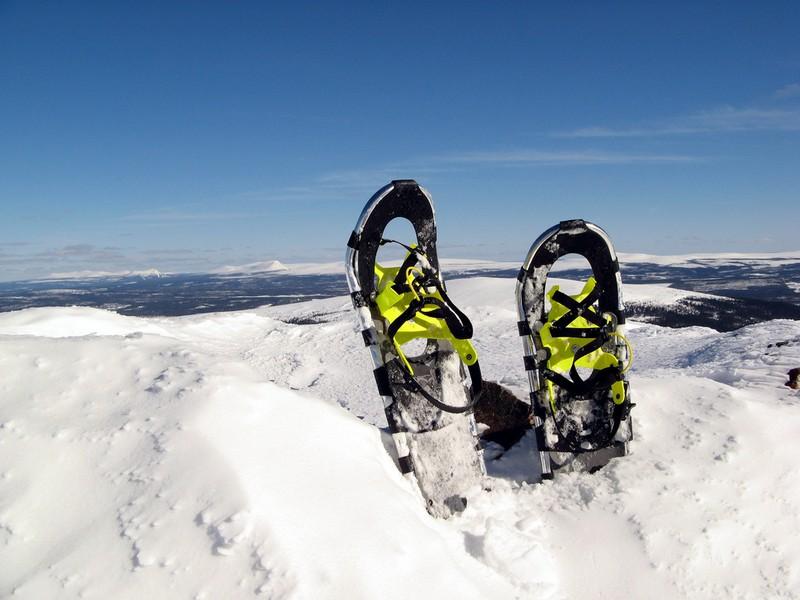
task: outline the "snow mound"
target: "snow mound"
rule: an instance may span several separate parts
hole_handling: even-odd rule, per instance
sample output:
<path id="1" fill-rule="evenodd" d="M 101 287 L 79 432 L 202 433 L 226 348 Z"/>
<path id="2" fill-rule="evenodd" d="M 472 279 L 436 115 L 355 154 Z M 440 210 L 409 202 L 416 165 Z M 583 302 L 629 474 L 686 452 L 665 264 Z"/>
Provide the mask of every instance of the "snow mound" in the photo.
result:
<path id="1" fill-rule="evenodd" d="M 151 320 L 135 317 L 129 317 L 101 309 L 75 306 L 71 307 L 34 308 L 4 313 L 0 313 L 0 331 L 6 335 L 26 335 L 56 338 L 95 335 L 128 335 L 140 333 L 165 334 L 164 330 Z"/>
<path id="2" fill-rule="evenodd" d="M 31 598 L 82 597 L 239 597 L 262 594 L 269 598 L 402 598 L 435 592 L 477 599 L 510 593 L 510 585 L 460 550 L 460 537 L 443 525 L 431 521 L 384 449 L 380 432 L 333 404 L 264 382 L 250 367 L 188 350 L 168 337 L 145 336 L 71 338 L 3 337 L 0 363 L 10 395 L 4 395 L 0 411 L 0 507 L 0 594 Z"/>

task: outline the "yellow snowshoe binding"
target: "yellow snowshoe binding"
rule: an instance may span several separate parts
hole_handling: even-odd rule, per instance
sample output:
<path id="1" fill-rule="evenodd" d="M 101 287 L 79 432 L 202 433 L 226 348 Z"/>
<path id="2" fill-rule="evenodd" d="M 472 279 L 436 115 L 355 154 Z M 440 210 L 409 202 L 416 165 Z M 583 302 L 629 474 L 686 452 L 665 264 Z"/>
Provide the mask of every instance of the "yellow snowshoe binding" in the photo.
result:
<path id="1" fill-rule="evenodd" d="M 554 414 L 557 410 L 554 386 L 558 386 L 576 396 L 584 395 L 599 387 L 608 386 L 611 401 L 618 407 L 624 405 L 627 397 L 626 383 L 621 376 L 629 369 L 632 359 L 632 350 L 626 338 L 616 331 L 615 315 L 609 313 L 601 315 L 593 305 L 600 296 L 595 277 L 589 277 L 580 293 L 574 296 L 565 295 L 556 284 L 547 294 L 551 307 L 546 320 L 539 332 L 541 343 L 547 356 L 546 367 L 543 372 L 547 387 L 550 405 Z M 614 337 L 622 339 L 628 350 L 628 364 L 622 367 L 616 355 L 604 349 L 615 342 Z M 615 434 L 623 413 L 615 409 L 615 413 L 620 412 L 612 428 L 611 438 Z M 581 375 L 579 368 L 591 371 L 586 379 Z"/>
<path id="2" fill-rule="evenodd" d="M 477 353 L 470 340 L 473 333 L 472 325 L 466 315 L 458 309 L 448 296 L 436 272 L 431 268 L 426 256 L 415 246 L 406 246 L 392 240 L 381 240 L 382 245 L 389 242 L 400 244 L 408 251 L 402 264 L 398 267 L 385 267 L 375 262 L 375 274 L 377 281 L 375 303 L 386 325 L 386 335 L 394 347 L 394 351 L 401 363 L 406 383 L 421 394 L 437 408 L 450 413 L 465 412 L 473 408 L 479 396 L 481 381 Z M 445 340 L 450 343 L 469 372 L 472 380 L 472 401 L 464 406 L 450 406 L 429 394 L 414 378 L 414 371 L 402 347 L 414 339 Z"/>

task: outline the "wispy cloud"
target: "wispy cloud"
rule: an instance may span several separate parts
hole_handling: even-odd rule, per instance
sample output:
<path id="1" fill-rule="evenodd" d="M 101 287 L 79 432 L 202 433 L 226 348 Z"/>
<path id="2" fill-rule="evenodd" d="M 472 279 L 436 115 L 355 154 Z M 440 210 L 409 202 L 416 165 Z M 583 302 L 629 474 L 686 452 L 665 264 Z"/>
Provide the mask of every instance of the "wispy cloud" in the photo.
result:
<path id="1" fill-rule="evenodd" d="M 179 223 L 191 225 L 195 223 L 274 218 L 274 214 L 269 209 L 269 203 L 279 202 L 300 203 L 336 202 L 351 198 L 368 196 L 380 185 L 388 181 L 406 177 L 429 178 L 437 174 L 458 172 L 474 168 L 592 166 L 654 163 L 687 163 L 708 160 L 704 157 L 675 154 L 623 153 L 592 149 L 569 151 L 524 148 L 481 151 L 468 151 L 413 157 L 359 169 L 342 169 L 321 174 L 300 185 L 275 187 L 229 193 L 213 201 L 220 203 L 235 200 L 244 203 L 245 209 L 217 211 L 204 208 L 212 199 L 205 199 L 202 204 L 170 206 L 119 216 L 118 221 L 157 227 L 166 227 Z M 247 205 L 257 204 L 258 208 L 250 210 Z"/>
<path id="2" fill-rule="evenodd" d="M 195 249 L 183 248 L 153 248 L 141 250 L 143 254 L 149 256 L 157 256 L 155 257 L 168 256 L 174 257 L 183 256 L 190 256 L 196 254 Z M 212 252 L 217 252 L 215 248 Z"/>
<path id="3" fill-rule="evenodd" d="M 792 83 L 782 87 L 774 92 L 773 96 L 778 99 L 785 99 L 789 98 L 800 97 L 800 83 Z"/>
<path id="4" fill-rule="evenodd" d="M 119 247 L 98 247 L 91 244 L 73 244 L 58 248 L 46 250 L 35 254 L 33 258 L 49 261 L 53 260 L 59 261 L 75 259 L 82 260 L 90 260 L 94 262 L 111 262 L 126 258 Z"/>
<path id="5" fill-rule="evenodd" d="M 228 260 L 227 253 L 215 248 L 211 256 L 202 256 L 193 249 L 181 248 L 143 249 L 108 246 L 97 246 L 90 243 L 76 243 L 50 248 L 21 248 L 13 253 L 5 252 L 0 247 L 0 281 L 33 279 L 51 276 L 55 273 L 79 273 L 93 271 L 100 271 L 108 273 L 138 272 L 156 268 L 162 271 L 170 271 L 177 270 L 183 272 L 201 271 L 216 264 L 221 260 Z"/>
<path id="6" fill-rule="evenodd" d="M 101 247 L 86 243 L 81 243 L 46 249 L 22 248 L 14 253 L 6 253 L 0 252 L 0 277 L 5 280 L 40 275 L 48 272 L 54 268 L 70 267 L 74 265 L 110 265 L 127 262 L 130 258 L 123 253 L 120 248 L 107 246 Z"/>
<path id="7" fill-rule="evenodd" d="M 201 203 L 167 206 L 152 210 L 147 210 L 118 217 L 118 221 L 143 224 L 150 226 L 165 226 L 181 223 L 187 224 L 209 222 L 250 220 L 267 218 L 274 219 L 274 213 L 270 208 L 270 203 L 292 203 L 330 201 L 336 201 L 355 195 L 362 195 L 375 186 L 375 182 L 399 177 L 398 173 L 411 172 L 391 165 L 368 169 L 335 171 L 312 177 L 298 185 L 268 187 L 228 193 L 214 198 L 205 198 Z M 206 205 L 235 204 L 242 208 L 234 210 L 217 211 L 206 209 Z M 412 172 L 419 174 L 421 169 Z"/>
<path id="8" fill-rule="evenodd" d="M 578 166 L 601 165 L 615 165 L 639 163 L 671 163 L 694 162 L 704 159 L 698 157 L 683 155 L 619 153 L 592 150 L 586 151 L 568 151 L 562 152 L 530 150 L 515 150 L 513 151 L 479 152 L 470 152 L 439 157 L 442 162 L 457 164 L 471 164 L 519 166 Z"/>
<path id="9" fill-rule="evenodd" d="M 158 223 L 165 222 L 195 222 L 229 220 L 248 219 L 257 216 L 250 212 L 242 211 L 238 212 L 200 211 L 185 211 L 170 209 L 168 208 L 126 215 L 119 218 L 122 221 Z"/>
<path id="10" fill-rule="evenodd" d="M 555 137 L 566 138 L 621 138 L 712 133 L 729 133 L 763 131 L 800 131 L 800 109 L 735 108 L 729 105 L 663 121 L 649 123 L 634 127 L 622 128 L 595 126 L 551 134 Z"/>
<path id="11" fill-rule="evenodd" d="M 494 168 L 501 167 L 526 167 L 616 165 L 650 163 L 686 163 L 707 160 L 707 157 L 673 154 L 623 153 L 599 150 L 559 151 L 522 148 L 493 150 L 455 152 L 412 159 L 370 169 L 338 171 L 326 174 L 305 187 L 296 189 L 297 193 L 313 194 L 374 191 L 376 185 L 394 179 L 411 176 L 416 177 L 461 171 L 478 167 Z"/>

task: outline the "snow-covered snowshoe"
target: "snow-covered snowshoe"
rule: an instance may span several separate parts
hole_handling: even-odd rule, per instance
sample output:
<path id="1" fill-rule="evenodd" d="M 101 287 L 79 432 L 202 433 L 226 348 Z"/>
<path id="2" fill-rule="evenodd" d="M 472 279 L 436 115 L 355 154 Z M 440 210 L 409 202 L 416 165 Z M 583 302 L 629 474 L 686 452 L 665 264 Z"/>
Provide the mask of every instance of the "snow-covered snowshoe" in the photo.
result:
<path id="1" fill-rule="evenodd" d="M 531 406 L 542 465 L 542 478 L 551 478 L 554 471 L 593 471 L 605 465 L 613 458 L 626 455 L 632 435 L 630 390 L 626 375 L 632 356 L 630 345 L 624 335 L 624 310 L 618 261 L 609 237 L 599 226 L 579 220 L 563 222 L 549 229 L 534 242 L 519 273 L 516 291 L 519 316 L 519 331 L 524 341 L 524 360 L 531 390 Z M 567 295 L 556 286 L 547 291 L 548 274 L 556 260 L 567 254 L 578 254 L 587 259 L 593 272 L 577 295 Z"/>
<path id="2" fill-rule="evenodd" d="M 346 267 L 348 283 L 366 346 L 370 348 L 378 391 L 383 400 L 388 425 L 394 441 L 401 471 L 416 482 L 431 515 L 447 517 L 466 508 L 466 491 L 481 482 L 484 470 L 472 409 L 480 391 L 481 380 L 476 351 L 469 340 L 472 335 L 472 324 L 448 297 L 438 265 L 434 211 L 429 194 L 413 180 L 394 181 L 377 192 L 366 205 L 347 244 Z M 387 224 L 394 219 L 406 219 L 413 225 L 417 239 L 406 245 L 382 237 Z M 400 267 L 388 267 L 375 262 L 379 248 L 386 243 L 398 243 L 408 252 Z M 427 340 L 424 350 L 418 356 L 407 356 L 402 346 L 417 339 Z M 465 366 L 471 378 L 471 389 L 466 387 Z"/>

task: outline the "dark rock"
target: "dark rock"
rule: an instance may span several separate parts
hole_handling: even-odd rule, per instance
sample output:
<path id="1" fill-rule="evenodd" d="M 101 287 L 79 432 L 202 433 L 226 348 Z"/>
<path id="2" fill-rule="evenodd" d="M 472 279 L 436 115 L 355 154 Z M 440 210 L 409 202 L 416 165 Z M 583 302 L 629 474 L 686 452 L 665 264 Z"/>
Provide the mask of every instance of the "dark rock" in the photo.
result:
<path id="1" fill-rule="evenodd" d="M 482 439 L 495 442 L 507 449 L 512 446 L 531 428 L 530 417 L 530 405 L 517 398 L 511 391 L 496 382 L 484 380 L 481 394 L 474 411 L 476 421 L 489 427 L 481 435 Z"/>
<path id="2" fill-rule="evenodd" d="M 794 390 L 800 389 L 800 368 L 793 368 L 788 373 L 789 381 L 784 384 Z"/>

